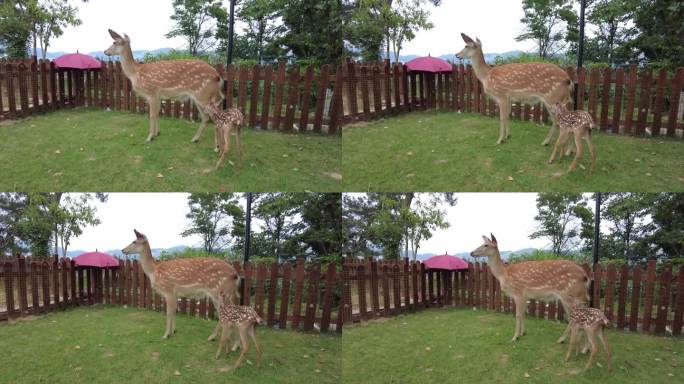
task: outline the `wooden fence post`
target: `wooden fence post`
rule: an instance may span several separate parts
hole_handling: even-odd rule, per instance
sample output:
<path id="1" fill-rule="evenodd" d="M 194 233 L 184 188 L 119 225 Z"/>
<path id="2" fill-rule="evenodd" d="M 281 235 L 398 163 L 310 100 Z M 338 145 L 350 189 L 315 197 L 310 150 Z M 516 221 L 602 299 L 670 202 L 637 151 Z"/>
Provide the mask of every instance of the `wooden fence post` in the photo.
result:
<path id="1" fill-rule="evenodd" d="M 337 281 L 336 278 L 336 264 L 332 262 L 328 264 L 325 277 L 325 286 L 323 296 L 323 305 L 320 326 L 321 332 L 327 332 L 331 321 L 331 317 L 333 298 Z M 340 316 L 339 312 L 337 316 Z"/>
<path id="2" fill-rule="evenodd" d="M 313 328 L 318 302 L 320 279 L 321 266 L 320 263 L 316 263 L 311 271 L 309 275 L 308 292 L 308 297 L 306 306 L 304 323 L 303 328 L 304 331 L 311 331 Z"/>
<path id="3" fill-rule="evenodd" d="M 283 275 L 281 293 L 280 313 L 279 318 L 279 329 L 285 329 L 287 325 L 288 313 L 288 308 L 290 293 L 291 267 L 291 263 L 286 263 L 283 268 Z"/>
<path id="4" fill-rule="evenodd" d="M 652 319 L 653 302 L 653 298 L 654 284 L 656 276 L 656 261 L 652 259 L 648 261 L 647 272 L 644 290 L 644 311 L 642 325 L 642 333 L 649 333 Z"/>
<path id="5" fill-rule="evenodd" d="M 339 64 L 335 77 L 335 82 L 333 92 L 332 104 L 331 108 L 330 117 L 329 129 L 328 133 L 331 135 L 336 134 L 341 126 L 341 122 L 343 113 L 343 100 L 342 96 L 343 90 L 343 65 Z"/>
<path id="6" fill-rule="evenodd" d="M 296 263 L 295 280 L 295 291 L 293 303 L 292 323 L 291 327 L 294 329 L 300 329 L 300 319 L 302 299 L 303 293 L 304 283 L 305 267 L 303 258 L 298 258 Z"/>

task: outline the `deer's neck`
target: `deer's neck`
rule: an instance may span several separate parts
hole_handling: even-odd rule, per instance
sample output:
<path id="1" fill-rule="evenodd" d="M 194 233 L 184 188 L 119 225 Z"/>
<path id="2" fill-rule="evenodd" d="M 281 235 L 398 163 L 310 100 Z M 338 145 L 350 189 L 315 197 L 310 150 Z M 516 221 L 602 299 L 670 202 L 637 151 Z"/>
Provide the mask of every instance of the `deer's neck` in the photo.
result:
<path id="1" fill-rule="evenodd" d="M 149 244 L 146 244 L 144 251 L 140 254 L 139 261 L 146 275 L 152 279 L 153 274 L 156 270 L 156 262 L 152 256 L 151 251 Z"/>
<path id="2" fill-rule="evenodd" d="M 123 53 L 121 55 L 121 61 L 122 69 L 125 74 L 128 78 L 132 80 L 136 76 L 138 72 L 138 68 L 139 64 L 135 62 L 130 46 L 125 48 Z"/>
<path id="3" fill-rule="evenodd" d="M 473 70 L 476 76 L 480 81 L 484 81 L 488 77 L 489 73 L 489 66 L 486 64 L 483 53 L 480 50 L 476 56 L 472 58 L 472 64 Z"/>
<path id="4" fill-rule="evenodd" d="M 495 255 L 488 257 L 488 265 L 492 273 L 497 279 L 500 283 L 506 279 L 505 268 L 506 268 L 501 258 L 498 250 L 497 249 Z"/>

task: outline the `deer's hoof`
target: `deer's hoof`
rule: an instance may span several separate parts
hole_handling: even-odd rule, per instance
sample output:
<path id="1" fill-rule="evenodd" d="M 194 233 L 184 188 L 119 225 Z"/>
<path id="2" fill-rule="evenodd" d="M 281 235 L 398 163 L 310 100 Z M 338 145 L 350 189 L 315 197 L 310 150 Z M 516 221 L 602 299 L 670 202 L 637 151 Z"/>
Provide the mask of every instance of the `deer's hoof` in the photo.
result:
<path id="1" fill-rule="evenodd" d="M 191 143 L 198 143 L 199 141 L 199 139 L 197 138 L 193 138 L 191 141 Z"/>
<path id="2" fill-rule="evenodd" d="M 214 152 L 217 153 L 219 153 L 220 150 L 218 146 L 214 148 Z"/>

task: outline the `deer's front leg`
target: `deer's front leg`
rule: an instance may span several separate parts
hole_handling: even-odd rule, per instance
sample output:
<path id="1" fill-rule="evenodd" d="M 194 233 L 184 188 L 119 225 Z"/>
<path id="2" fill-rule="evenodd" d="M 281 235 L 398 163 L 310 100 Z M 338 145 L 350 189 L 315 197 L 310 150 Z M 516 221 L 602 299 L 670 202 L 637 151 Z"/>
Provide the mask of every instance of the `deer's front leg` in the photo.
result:
<path id="1" fill-rule="evenodd" d="M 514 342 L 521 336 L 522 323 L 524 319 L 524 314 L 525 308 L 523 299 L 514 299 L 516 308 L 516 323 L 515 332 L 513 337 L 511 341 Z"/>
<path id="2" fill-rule="evenodd" d="M 546 137 L 542 143 L 542 146 L 546 146 L 549 145 L 552 139 L 558 128 L 556 116 L 551 110 L 552 109 L 547 106 L 547 111 L 549 112 L 550 118 L 552 121 L 552 125 L 549 130 Z"/>
<path id="3" fill-rule="evenodd" d="M 149 115 L 150 119 L 149 132 L 148 136 L 146 140 L 147 143 L 151 142 L 159 133 L 158 123 L 159 115 L 161 107 L 160 100 L 159 98 L 153 98 L 148 99 L 149 107 Z"/>
<path id="4" fill-rule="evenodd" d="M 199 104 L 200 103 L 196 103 L 199 114 L 200 114 L 201 122 L 200 126 L 191 141 L 193 143 L 197 143 L 200 139 L 203 132 L 206 127 L 209 117 L 203 110 L 204 106 Z"/>
<path id="5" fill-rule="evenodd" d="M 499 103 L 500 109 L 500 128 L 499 137 L 496 144 L 499 145 L 505 141 L 508 124 L 510 116 L 511 108 L 511 104 L 510 100 L 503 100 Z"/>
<path id="6" fill-rule="evenodd" d="M 165 340 L 173 334 L 174 322 L 174 318 L 176 313 L 177 301 L 176 297 L 172 295 L 166 295 L 165 299 L 166 301 L 166 331 L 163 337 Z"/>

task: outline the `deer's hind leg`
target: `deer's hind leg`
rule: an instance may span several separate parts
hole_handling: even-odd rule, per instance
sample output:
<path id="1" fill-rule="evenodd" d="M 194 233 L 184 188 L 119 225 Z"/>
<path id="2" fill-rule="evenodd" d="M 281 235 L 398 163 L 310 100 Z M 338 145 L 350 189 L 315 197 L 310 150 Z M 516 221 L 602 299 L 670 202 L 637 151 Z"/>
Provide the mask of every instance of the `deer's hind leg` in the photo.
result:
<path id="1" fill-rule="evenodd" d="M 587 143 L 591 158 L 591 167 L 590 174 L 593 174 L 595 170 L 596 158 L 596 153 L 595 148 L 593 144 L 591 134 L 591 130 L 589 130 L 585 135 L 584 137 Z"/>
<path id="2" fill-rule="evenodd" d="M 223 162 L 226 156 L 230 151 L 231 132 L 232 128 L 232 123 L 229 123 L 228 127 L 224 127 L 222 131 L 222 136 L 221 134 L 223 140 L 221 144 L 220 155 L 218 162 L 216 164 L 215 169 L 219 169 Z"/>
<path id="3" fill-rule="evenodd" d="M 497 141 L 497 145 L 502 144 L 506 139 L 509 132 L 509 124 L 511 109 L 511 100 L 507 98 L 499 99 L 498 102 L 500 109 L 500 124 L 499 137 Z"/>
<path id="4" fill-rule="evenodd" d="M 602 326 L 597 330 L 597 334 L 600 340 L 607 355 L 607 369 L 610 371 L 612 368 L 612 354 L 609 346 L 606 339 L 604 332 L 603 326 Z"/>
<path id="5" fill-rule="evenodd" d="M 256 366 L 259 367 L 261 358 L 262 352 L 261 348 L 256 336 L 256 325 L 252 325 L 249 329 L 249 335 L 251 338 L 254 344 L 256 351 Z"/>
<path id="6" fill-rule="evenodd" d="M 578 161 L 582 157 L 583 153 L 582 139 L 581 134 L 576 131 L 575 132 L 574 137 L 575 139 L 576 153 L 574 158 L 568 170 L 568 172 L 572 172 L 576 169 Z"/>

